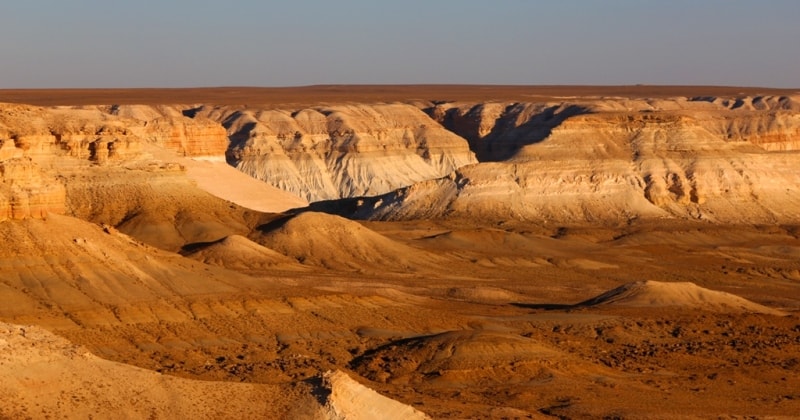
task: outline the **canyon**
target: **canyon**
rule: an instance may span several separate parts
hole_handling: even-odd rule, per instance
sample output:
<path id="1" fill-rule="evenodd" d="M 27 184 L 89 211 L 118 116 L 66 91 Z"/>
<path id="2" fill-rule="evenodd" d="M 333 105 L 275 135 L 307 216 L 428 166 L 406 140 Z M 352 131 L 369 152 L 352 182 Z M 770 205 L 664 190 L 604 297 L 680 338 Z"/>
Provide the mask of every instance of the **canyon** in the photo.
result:
<path id="1" fill-rule="evenodd" d="M 566 418 L 781 417 L 800 411 L 800 172 L 800 91 L 755 88 L 693 87 L 316 86 L 285 88 L 0 91 L 0 371 L 0 417 L 23 418 L 106 416 L 150 417 L 203 416 L 239 418 Z"/>

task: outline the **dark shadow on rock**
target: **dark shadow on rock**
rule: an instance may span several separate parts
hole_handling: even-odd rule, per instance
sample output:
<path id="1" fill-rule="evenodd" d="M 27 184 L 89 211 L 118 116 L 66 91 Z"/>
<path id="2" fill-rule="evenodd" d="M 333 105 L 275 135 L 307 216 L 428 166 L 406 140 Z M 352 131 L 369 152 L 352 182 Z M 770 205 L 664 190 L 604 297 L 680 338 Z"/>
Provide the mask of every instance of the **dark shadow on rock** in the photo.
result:
<path id="1" fill-rule="evenodd" d="M 535 304 L 521 303 L 515 302 L 510 305 L 521 308 L 541 310 L 569 310 L 576 309 L 580 307 L 579 305 L 561 304 L 546 303 L 542 304 Z"/>
<path id="2" fill-rule="evenodd" d="M 240 158 L 241 150 L 249 139 L 252 131 L 256 128 L 257 124 L 256 122 L 248 122 L 243 124 L 239 130 L 233 133 L 228 136 L 229 144 L 226 153 L 226 160 L 228 164 L 235 167 Z M 242 117 L 244 111 L 236 111 L 225 119 L 222 123 L 223 127 L 227 130 L 231 128 L 238 118 Z"/>
<path id="3" fill-rule="evenodd" d="M 294 217 L 299 214 L 305 211 L 308 211 L 308 208 L 303 208 L 288 212 L 283 216 L 260 225 L 256 227 L 256 230 L 262 233 L 267 233 L 278 229 L 285 225 L 289 221 Z"/>
<path id="4" fill-rule="evenodd" d="M 201 106 L 193 108 L 182 110 L 182 115 L 189 118 L 195 118 L 198 112 L 199 112 L 204 108 Z"/>
<path id="5" fill-rule="evenodd" d="M 320 376 L 317 376 L 303 380 L 303 381 L 311 387 L 311 392 L 314 397 L 319 403 L 320 405 L 325 406 L 329 399 L 332 392 L 330 388 L 326 386 L 324 379 Z"/>
<path id="6" fill-rule="evenodd" d="M 227 238 L 224 237 L 214 241 L 189 243 L 180 248 L 179 254 L 185 256 L 197 251 L 208 247 L 212 245 L 217 244 L 225 240 Z"/>
<path id="7" fill-rule="evenodd" d="M 480 137 L 479 129 L 484 104 L 477 104 L 462 114 L 460 108 L 451 108 L 443 111 L 436 106 L 422 109 L 430 116 L 440 122 L 443 127 L 467 140 L 471 150 L 476 154 L 477 159 L 481 162 L 503 161 L 512 157 L 523 147 L 541 142 L 549 136 L 554 128 L 563 123 L 566 119 L 578 115 L 590 113 L 589 109 L 576 105 L 556 105 L 544 108 L 538 113 L 532 116 L 523 124 L 517 125 L 517 119 L 529 104 L 515 103 L 507 106 L 493 124 L 490 133 Z"/>
<path id="8" fill-rule="evenodd" d="M 585 108 L 575 105 L 571 105 L 564 108 L 557 106 L 548 107 L 523 124 L 516 126 L 516 119 L 519 114 L 518 109 L 521 105 L 517 104 L 508 107 L 496 122 L 491 132 L 481 139 L 477 147 L 482 153 L 475 152 L 480 161 L 502 161 L 511 158 L 521 149 L 526 146 L 538 143 L 546 139 L 552 133 L 553 129 L 559 126 L 568 118 L 590 112 Z"/>

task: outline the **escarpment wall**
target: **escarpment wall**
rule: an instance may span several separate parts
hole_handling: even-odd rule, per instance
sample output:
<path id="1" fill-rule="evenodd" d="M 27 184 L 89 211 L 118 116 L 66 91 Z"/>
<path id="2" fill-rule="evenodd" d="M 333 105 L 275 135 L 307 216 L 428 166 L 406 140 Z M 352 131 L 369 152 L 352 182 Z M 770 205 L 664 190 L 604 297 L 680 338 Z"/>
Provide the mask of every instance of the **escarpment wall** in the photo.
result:
<path id="1" fill-rule="evenodd" d="M 364 218 L 464 217 L 549 221 L 626 221 L 642 217 L 675 217 L 724 222 L 773 223 L 800 219 L 800 180 L 795 169 L 800 161 L 800 106 L 796 97 L 777 97 L 624 99 L 620 98 L 591 98 L 542 103 L 420 104 L 421 108 L 407 104 L 347 104 L 290 110 L 237 106 L 141 106 L 137 105 L 40 108 L 22 105 L 1 105 L 0 120 L 0 162 L 4 166 L 0 188 L 1 218 L 45 217 L 48 212 L 65 212 L 64 186 L 76 172 L 104 167 L 137 168 L 145 174 L 153 145 L 188 157 L 226 161 L 246 174 L 311 201 L 366 197 L 356 213 Z M 65 200 L 69 207 L 93 213 L 75 200 Z M 175 176 L 160 175 L 152 179 L 180 179 L 179 167 Z M 73 185 L 66 194 L 81 190 Z"/>
<path id="2" fill-rule="evenodd" d="M 426 108 L 425 112 L 449 130 L 467 139 L 480 161 L 500 161 L 512 158 L 524 147 L 538 143 L 549 137 L 553 130 L 572 117 L 587 114 L 603 114 L 618 113 L 635 115 L 640 113 L 675 114 L 693 117 L 697 127 L 704 128 L 724 141 L 745 141 L 755 144 L 768 151 L 798 150 L 800 138 L 800 99 L 789 96 L 774 97 L 755 97 L 721 98 L 712 97 L 655 99 L 626 99 L 622 98 L 602 99 L 576 99 L 570 102 L 516 103 L 493 102 L 487 103 L 442 103 Z"/>
<path id="3" fill-rule="evenodd" d="M 362 218 L 395 219 L 426 217 L 467 217 L 496 220 L 506 219 L 566 222 L 608 222 L 619 223 L 642 217 L 697 219 L 725 223 L 766 223 L 800 221 L 800 175 L 795 169 L 800 163 L 800 153 L 794 152 L 797 144 L 800 110 L 795 99 L 788 97 L 771 98 L 686 98 L 647 100 L 601 99 L 552 104 L 440 104 L 427 110 L 435 119 L 468 138 L 479 157 L 498 162 L 467 166 L 435 182 L 422 183 L 372 200 L 364 200 L 354 214 Z"/>
<path id="4" fill-rule="evenodd" d="M 0 104 L 0 219 L 44 218 L 51 213 L 64 213 L 68 206 L 66 183 L 74 182 L 76 174 L 107 173 L 102 168 L 146 168 L 153 157 L 144 151 L 148 144 L 175 151 L 182 155 L 223 160 L 228 141 L 224 127 L 210 120 L 187 118 L 178 108 L 162 107 L 111 107 L 107 106 L 43 108 L 23 105 Z M 101 183 L 103 176 L 96 176 Z M 125 197 L 113 198 L 124 201 Z"/>
<path id="5" fill-rule="evenodd" d="M 228 152 L 228 162 L 247 174 L 312 201 L 367 195 L 379 195 L 420 181 L 441 177 L 462 166 L 477 162 L 463 139 L 444 129 L 417 108 L 410 105 L 398 104 L 380 104 L 376 105 L 345 105 L 296 111 L 223 108 L 210 108 L 203 110 L 198 114 L 220 121 L 227 127 L 231 142 Z"/>

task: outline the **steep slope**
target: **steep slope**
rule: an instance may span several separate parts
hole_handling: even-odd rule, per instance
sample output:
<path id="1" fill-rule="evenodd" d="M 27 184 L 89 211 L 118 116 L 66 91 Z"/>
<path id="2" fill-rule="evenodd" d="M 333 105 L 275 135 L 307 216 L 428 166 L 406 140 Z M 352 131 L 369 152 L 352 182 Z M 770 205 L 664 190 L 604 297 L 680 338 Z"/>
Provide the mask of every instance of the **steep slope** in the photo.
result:
<path id="1" fill-rule="evenodd" d="M 232 143 L 228 153 L 228 161 L 247 174 L 312 201 L 364 195 L 377 195 L 424 180 L 438 178 L 461 166 L 476 162 L 465 141 L 444 129 L 414 106 L 400 104 L 378 104 L 374 105 L 339 105 L 326 108 L 303 109 L 299 111 L 242 109 L 228 107 L 200 109 L 197 114 L 222 122 L 227 128 Z"/>
<path id="2" fill-rule="evenodd" d="M 113 226 L 121 231 L 153 246 L 172 251 L 177 251 L 186 244 L 214 241 L 232 234 L 245 234 L 260 221 L 268 220 L 269 216 L 258 214 L 222 200 L 198 188 L 186 175 L 184 168 L 175 163 L 154 161 L 141 166 L 130 165 L 126 168 L 107 168 L 102 171 L 87 171 L 72 175 L 67 186 L 67 204 L 68 214 L 91 222 Z"/>
<path id="3" fill-rule="evenodd" d="M 473 144 L 481 143 L 504 151 L 504 161 L 466 166 L 436 181 L 422 182 L 383 196 L 350 203 L 342 212 L 362 218 L 399 220 L 426 217 L 463 217 L 487 220 L 523 220 L 546 222 L 623 224 L 638 218 L 668 218 L 697 219 L 723 223 L 794 223 L 800 213 L 800 176 L 792 169 L 800 163 L 800 153 L 790 151 L 800 137 L 800 117 L 796 100 L 789 97 L 775 98 L 739 98 L 744 105 L 734 107 L 699 99 L 623 100 L 598 100 L 549 106 L 522 104 L 502 108 L 507 112 L 494 119 L 498 125 L 480 119 L 473 121 Z"/>
<path id="4" fill-rule="evenodd" d="M 65 213 L 66 197 L 66 191 L 62 182 L 55 177 L 46 173 L 28 157 L 22 157 L 22 153 L 14 152 L 11 158 L 0 159 L 0 221 L 8 219 L 46 218 L 49 213 L 60 214 Z M 14 148 L 12 147 L 2 147 L 0 151 Z"/>
<path id="5" fill-rule="evenodd" d="M 576 98 L 568 102 L 533 102 L 443 103 L 424 109 L 429 115 L 450 130 L 467 139 L 481 161 L 499 161 L 514 157 L 523 147 L 543 141 L 561 124 L 575 116 L 589 114 L 616 113 L 632 114 L 668 112 L 697 118 L 697 125 L 728 141 L 748 141 L 770 151 L 797 150 L 800 131 L 800 101 L 797 96 L 744 96 L 740 97 L 644 98 Z M 595 135 L 602 134 L 602 130 L 591 132 Z"/>
<path id="6" fill-rule="evenodd" d="M 190 180 L 197 184 L 197 187 L 217 197 L 251 210 L 270 213 L 278 213 L 293 209 L 307 206 L 308 202 L 298 196 L 271 186 L 266 183 L 255 179 L 239 171 L 222 161 L 213 161 L 190 159 L 183 159 L 179 161 L 186 169 L 186 174 Z"/>

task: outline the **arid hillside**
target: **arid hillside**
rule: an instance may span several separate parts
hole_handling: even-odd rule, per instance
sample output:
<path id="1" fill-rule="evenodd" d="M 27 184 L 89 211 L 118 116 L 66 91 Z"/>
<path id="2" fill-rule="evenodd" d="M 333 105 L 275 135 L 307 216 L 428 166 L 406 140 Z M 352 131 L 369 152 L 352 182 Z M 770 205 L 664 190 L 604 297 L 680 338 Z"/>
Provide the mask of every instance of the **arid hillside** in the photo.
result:
<path id="1" fill-rule="evenodd" d="M 800 174 L 800 91 L 730 87 L 315 86 L 300 88 L 257 88 L 0 91 L 0 418 L 177 417 L 350 419 L 371 418 L 782 418 L 800 413 Z"/>

